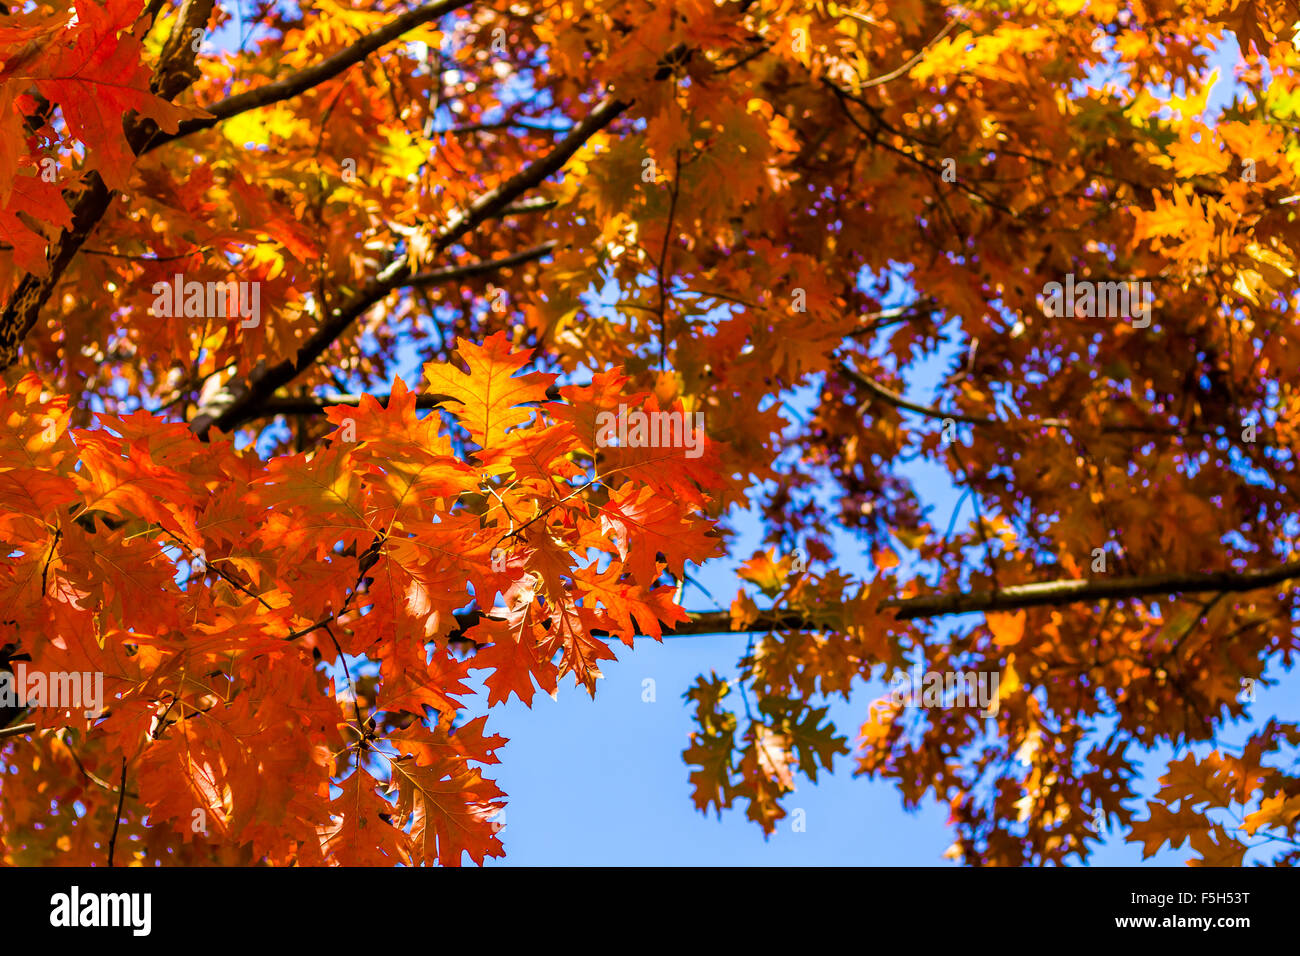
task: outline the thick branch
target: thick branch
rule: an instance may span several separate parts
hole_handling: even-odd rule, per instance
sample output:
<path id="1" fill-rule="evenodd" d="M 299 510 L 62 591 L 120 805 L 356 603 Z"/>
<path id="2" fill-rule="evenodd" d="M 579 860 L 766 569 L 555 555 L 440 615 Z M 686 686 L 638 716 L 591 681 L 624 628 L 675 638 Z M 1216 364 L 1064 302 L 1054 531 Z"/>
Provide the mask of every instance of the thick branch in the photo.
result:
<path id="1" fill-rule="evenodd" d="M 881 608 L 895 610 L 898 620 L 914 620 L 969 613 L 1005 612 L 1046 605 L 1057 606 L 1151 596 L 1205 593 L 1238 593 L 1257 590 L 1300 578 L 1300 561 L 1276 567 L 1238 572 L 1226 571 L 1198 574 L 1165 574 L 1146 576 L 1051 581 L 1009 587 L 1001 590 L 943 594 L 887 599 Z M 688 612 L 689 619 L 664 634 L 669 637 L 733 633 L 730 613 L 725 611 Z M 802 614 L 767 610 L 747 629 L 753 632 L 814 630 L 817 626 Z M 466 643 L 465 632 L 483 616 L 479 611 L 457 614 L 457 627 L 446 640 Z M 605 632 L 593 630 L 593 635 L 605 637 Z"/>
<path id="2" fill-rule="evenodd" d="M 43 275 L 25 273 L 0 316 L 0 371 L 8 368 L 18 360 L 21 344 L 36 323 L 42 308 L 49 298 L 56 284 L 92 230 L 104 216 L 114 195 L 107 187 L 97 173 L 92 171 L 87 177 L 85 189 L 74 204 L 72 225 L 62 230 L 47 252 L 48 268 Z"/>
<path id="3" fill-rule="evenodd" d="M 1061 580 L 1013 586 L 1001 590 L 943 594 L 888 599 L 882 603 L 882 608 L 895 610 L 900 620 L 924 619 L 956 614 L 1002 612 L 1047 605 L 1055 606 L 1151 596 L 1205 593 L 1238 593 L 1261 589 L 1300 578 L 1300 561 L 1271 568 L 1237 572 L 1225 571 L 1202 574 L 1162 574 L 1149 576 Z M 731 631 L 729 612 L 693 612 L 689 622 L 678 625 L 674 634 L 699 634 Z M 810 625 L 800 614 L 766 614 L 753 629 L 807 629 Z"/>

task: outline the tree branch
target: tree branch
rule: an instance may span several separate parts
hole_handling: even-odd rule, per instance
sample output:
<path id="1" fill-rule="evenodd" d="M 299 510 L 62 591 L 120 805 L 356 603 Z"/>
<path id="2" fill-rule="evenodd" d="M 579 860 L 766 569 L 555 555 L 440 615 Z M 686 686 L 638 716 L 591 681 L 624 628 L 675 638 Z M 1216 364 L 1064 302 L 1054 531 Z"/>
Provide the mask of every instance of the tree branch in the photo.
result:
<path id="1" fill-rule="evenodd" d="M 896 69 L 878 77 L 862 81 L 859 85 L 861 89 L 874 88 L 888 83 L 906 74 L 920 62 L 929 50 L 957 26 L 958 20 L 954 18 L 948 22 L 936 36 L 928 42 L 914 55 Z"/>
<path id="2" fill-rule="evenodd" d="M 1132 577 L 1061 580 L 1012 586 L 996 591 L 961 592 L 888 599 L 882 602 L 881 609 L 894 610 L 899 620 L 927 619 L 956 614 L 1004 612 L 1047 605 L 1056 606 L 1149 596 L 1206 593 L 1238 593 L 1257 590 L 1300 578 L 1300 561 L 1272 568 L 1192 574 L 1166 574 Z M 664 633 L 666 637 L 734 633 L 730 613 L 726 611 L 688 612 L 689 620 Z M 770 610 L 763 612 L 747 631 L 789 631 L 812 630 L 817 626 L 803 614 Z M 479 611 L 456 614 L 458 627 L 446 640 L 465 642 L 464 633 L 484 615 Z M 606 633 L 594 629 L 592 635 L 607 637 Z"/>
<path id="3" fill-rule="evenodd" d="M 468 6 L 474 0 L 441 0 L 407 12 L 348 47 L 305 69 L 269 84 L 231 96 L 207 108 L 210 117 L 190 120 L 181 123 L 176 133 L 155 137 L 140 153 L 147 152 L 195 132 L 211 128 L 221 121 L 251 110 L 292 98 L 333 78 L 405 33 L 455 10 Z"/>
<path id="4" fill-rule="evenodd" d="M 895 610 L 899 620 L 925 619 L 957 614 L 1003 612 L 1047 605 L 1055 606 L 1149 596 L 1218 592 L 1238 593 L 1261 589 L 1300 578 L 1300 562 L 1292 562 L 1278 567 L 1237 572 L 1226 571 L 1198 574 L 1160 574 L 1151 576 L 1061 580 L 1012 586 L 996 591 L 962 592 L 889 599 L 881 603 L 882 608 Z M 699 634 L 731 631 L 730 614 L 726 612 L 692 612 L 690 622 L 677 626 L 674 634 Z M 809 622 L 801 615 L 768 613 L 754 626 L 766 629 L 770 626 L 787 629 L 809 628 Z"/>
<path id="5" fill-rule="evenodd" d="M 394 259 L 356 295 L 336 308 L 302 347 L 293 360 L 287 360 L 255 376 L 248 386 L 222 392 L 212 404 L 200 410 L 190 425 L 192 431 L 204 440 L 212 427 L 227 432 L 253 417 L 256 409 L 278 389 L 288 384 L 306 369 L 340 337 L 355 320 L 395 290 L 408 284 L 412 278 L 409 262 L 402 256 Z M 527 166 L 504 183 L 480 195 L 464 210 L 453 213 L 432 244 L 433 252 L 442 252 L 483 223 L 502 213 L 521 194 L 557 172 L 588 139 L 628 108 L 630 104 L 607 97 L 567 136 L 545 156 Z M 420 275 L 448 275 L 445 271 Z"/>
<path id="6" fill-rule="evenodd" d="M 518 119 L 508 119 L 493 123 L 478 123 L 448 128 L 443 130 L 434 130 L 434 135 L 453 134 L 467 134 L 477 132 L 495 132 L 507 129 L 517 128 L 535 132 L 556 134 L 568 132 L 568 128 L 559 128 L 546 125 L 542 123 Z"/>
<path id="7" fill-rule="evenodd" d="M 435 249 L 441 251 L 485 221 L 497 215 L 525 191 L 534 187 L 561 169 L 571 156 L 595 134 L 606 126 L 629 107 L 631 103 L 608 97 L 600 102 L 591 113 L 543 158 L 529 165 L 504 183 L 478 197 L 465 212 L 453 214 L 435 244 Z"/>
<path id="8" fill-rule="evenodd" d="M 556 244 L 554 241 L 548 241 L 532 248 L 497 259 L 484 260 L 460 266 L 451 267 L 419 273 L 411 277 L 401 284 L 406 287 L 417 287 L 456 281 L 467 278 L 491 274 L 502 269 L 522 264 L 542 258 L 552 252 Z"/>
<path id="9" fill-rule="evenodd" d="M 272 396 L 261 403 L 255 411 L 258 418 L 264 415 L 287 415 L 322 414 L 326 408 L 339 405 L 358 406 L 364 397 L 362 393 L 340 393 L 317 396 Z M 431 409 L 449 400 L 449 396 L 427 393 L 416 396 L 416 407 L 420 409 Z M 389 395 L 373 395 L 386 408 Z"/>
<path id="10" fill-rule="evenodd" d="M 893 406 L 937 420 L 951 420 L 979 426 L 1010 429 L 1019 428 L 1057 428 L 1075 433 L 1093 430 L 1103 433 L 1141 433 L 1188 437 L 1193 436 L 1218 436 L 1217 432 L 1187 427 L 1129 424 L 1100 424 L 1093 429 L 1089 429 L 1067 419 L 1052 418 L 1013 420 L 980 417 L 936 408 L 909 401 L 898 393 L 863 375 L 846 363 L 840 363 L 840 371 L 851 380 Z"/>
<path id="11" fill-rule="evenodd" d="M 934 419 L 950 419 L 970 424 L 992 426 L 1009 424 L 996 419 L 982 418 L 961 413 L 941 410 L 911 402 L 902 396 L 858 372 L 846 363 L 841 363 L 840 371 L 854 382 L 895 407 L 921 414 Z M 1054 419 L 1041 422 L 1037 424 L 1062 426 L 1066 423 Z"/>
<path id="12" fill-rule="evenodd" d="M 330 321 L 318 329 L 298 353 L 294 362 L 285 362 L 265 374 L 274 378 L 259 378 L 253 388 L 239 393 L 224 389 L 208 407 L 199 411 L 190 427 L 203 439 L 213 423 L 225 431 L 258 417 L 262 411 L 270 407 L 273 392 L 299 374 L 317 358 L 355 319 L 392 292 L 405 287 L 422 287 L 486 274 L 541 258 L 553 250 L 555 242 L 548 242 L 495 260 L 488 260 L 411 275 L 403 259 L 393 260 L 403 268 L 394 270 L 392 264 L 357 297 L 335 310 Z M 222 408 L 221 401 L 229 402 L 217 416 L 204 425 L 204 415 L 211 415 L 213 408 Z M 288 403 L 280 407 L 287 414 L 295 405 Z"/>
<path id="13" fill-rule="evenodd" d="M 126 791 L 127 759 L 123 755 L 122 762 L 121 779 L 119 789 L 119 798 L 112 831 L 107 850 L 107 867 L 113 867 L 116 842 L 121 821 Z"/>

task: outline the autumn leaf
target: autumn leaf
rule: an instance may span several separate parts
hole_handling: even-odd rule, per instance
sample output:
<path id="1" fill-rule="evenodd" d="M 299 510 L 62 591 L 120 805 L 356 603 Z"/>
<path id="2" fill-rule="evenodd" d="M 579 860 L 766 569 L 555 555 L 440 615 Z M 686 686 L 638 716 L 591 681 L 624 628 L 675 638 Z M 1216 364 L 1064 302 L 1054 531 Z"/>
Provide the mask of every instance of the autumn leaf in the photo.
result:
<path id="1" fill-rule="evenodd" d="M 480 866 L 487 856 L 502 856 L 501 842 L 491 821 L 505 805 L 496 799 L 505 795 L 495 784 L 467 765 L 463 758 L 449 754 L 424 767 L 412 759 L 392 760 L 393 785 L 397 795 L 396 816 L 410 823 L 410 856 L 414 862 L 459 866 L 465 853 Z"/>
<path id="2" fill-rule="evenodd" d="M 1255 836 L 1260 828 L 1266 826 L 1276 826 L 1286 829 L 1293 829 L 1294 822 L 1300 815 L 1300 796 L 1287 797 L 1281 793 L 1262 799 L 1258 810 L 1246 816 L 1242 828 L 1249 836 Z"/>
<path id="3" fill-rule="evenodd" d="M 512 352 L 504 333 L 498 333 L 480 346 L 458 339 L 458 353 L 467 366 L 469 372 L 462 372 L 449 363 L 426 365 L 424 373 L 431 390 L 449 397 L 460 404 L 457 414 L 475 442 L 482 447 L 494 446 L 504 437 L 506 430 L 530 419 L 535 411 L 527 405 L 544 401 L 551 378 L 538 373 L 516 374 L 528 361 L 530 351 Z"/>
<path id="4" fill-rule="evenodd" d="M 1000 646 L 1009 646 L 1018 644 L 1023 640 L 1026 617 L 1024 611 L 1014 614 L 998 614 L 988 615 L 988 625 L 994 636 L 995 643 Z"/>
<path id="5" fill-rule="evenodd" d="M 558 670 L 549 658 L 542 657 L 534 624 L 530 620 L 530 610 L 521 607 L 507 620 L 484 618 L 467 632 L 467 637 L 485 646 L 477 651 L 471 663 L 473 668 L 487 668 L 493 671 L 484 679 L 489 691 L 489 705 L 508 701 L 512 693 L 530 708 L 534 692 L 534 683 L 553 697 L 557 690 Z"/>
<path id="6" fill-rule="evenodd" d="M 24 85 L 31 82 L 50 102 L 59 104 L 70 133 L 87 146 L 91 162 L 111 187 L 124 187 L 134 159 L 121 126 L 124 115 L 133 111 L 156 121 L 165 132 L 175 132 L 181 120 L 203 114 L 197 110 L 177 108 L 150 90 L 150 73 L 142 61 L 143 46 L 125 30 L 133 23 L 141 8 L 140 0 L 116 0 L 102 5 L 91 0 L 80 0 L 76 5 L 76 20 L 65 29 L 52 34 L 49 42 L 38 55 L 8 60 L 0 71 L 0 83 Z"/>
<path id="7" fill-rule="evenodd" d="M 1134 822 L 1129 840 L 1143 842 L 1143 858 L 1151 856 L 1166 843 L 1173 849 L 1181 847 L 1194 832 L 1208 832 L 1212 825 L 1188 804 L 1184 804 L 1175 812 L 1168 809 L 1165 805 L 1147 801 L 1148 819 Z"/>
<path id="8" fill-rule="evenodd" d="M 615 620 L 618 634 L 629 647 L 633 646 L 633 635 L 637 633 L 659 639 L 662 633 L 660 622 L 669 625 L 690 620 L 673 599 L 674 588 L 661 587 L 651 590 L 640 585 L 620 581 L 621 567 L 612 562 L 603 574 L 599 574 L 591 567 L 580 570 L 575 577 L 579 590 L 590 598 L 599 600 Z"/>

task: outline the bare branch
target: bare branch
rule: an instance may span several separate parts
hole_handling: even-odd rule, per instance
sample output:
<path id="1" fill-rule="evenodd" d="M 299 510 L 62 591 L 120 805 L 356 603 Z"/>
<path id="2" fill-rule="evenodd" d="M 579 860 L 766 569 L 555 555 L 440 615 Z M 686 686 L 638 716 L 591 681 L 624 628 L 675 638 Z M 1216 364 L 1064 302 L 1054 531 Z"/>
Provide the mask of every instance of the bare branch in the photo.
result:
<path id="1" fill-rule="evenodd" d="M 980 425 L 1003 425 L 1008 424 L 995 419 L 981 418 L 960 413 L 940 410 L 908 401 L 904 397 L 858 372 L 846 363 L 841 363 L 840 370 L 852 381 L 898 408 L 911 411 L 936 419 L 951 419 L 965 423 Z M 1059 426 L 1066 424 L 1057 420 L 1048 420 L 1037 423 L 1045 425 L 1052 424 Z"/>
<path id="2" fill-rule="evenodd" d="M 893 406 L 937 420 L 951 420 L 978 426 L 1009 429 L 1056 428 L 1076 433 L 1096 432 L 1125 434 L 1132 433 L 1187 437 L 1196 436 L 1218 436 L 1216 431 L 1186 427 L 1134 424 L 1104 423 L 1097 426 L 1084 426 L 1066 419 L 1054 418 L 1035 419 L 1031 418 L 1002 420 L 994 418 L 985 418 L 936 408 L 909 401 L 898 393 L 863 375 L 846 363 L 840 363 L 840 371 L 851 380 Z"/>

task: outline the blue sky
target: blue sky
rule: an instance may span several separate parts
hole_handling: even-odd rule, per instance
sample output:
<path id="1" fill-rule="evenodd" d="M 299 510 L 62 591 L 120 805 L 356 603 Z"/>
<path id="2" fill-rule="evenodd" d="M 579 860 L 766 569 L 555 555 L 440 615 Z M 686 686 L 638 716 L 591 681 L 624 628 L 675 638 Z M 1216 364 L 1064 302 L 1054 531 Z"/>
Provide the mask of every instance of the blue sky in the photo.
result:
<path id="1" fill-rule="evenodd" d="M 582 690 L 563 685 L 557 702 L 539 693 L 530 712 L 516 700 L 492 712 L 488 728 L 511 739 L 489 773 L 510 796 L 502 837 L 508 856 L 488 865 L 836 865 L 953 866 L 941 856 L 952 841 L 944 807 L 929 802 L 913 813 L 904 812 L 897 792 L 890 784 L 851 777 L 851 764 L 837 762 L 835 773 L 813 784 L 801 778 L 785 806 L 806 810 L 806 830 L 793 833 L 788 817 L 766 842 L 756 824 L 745 819 L 742 805 L 718 818 L 697 813 L 690 799 L 687 769 L 680 756 L 692 723 L 680 695 L 700 672 L 731 673 L 745 646 L 742 634 L 638 642 L 632 653 L 621 647 L 620 661 L 608 666 L 593 703 Z M 1260 693 L 1252 712 L 1259 716 L 1297 714 L 1300 680 L 1291 672 L 1281 686 Z M 1089 861 L 1093 865 L 1140 865 L 1142 846 L 1112 835 Z M 871 700 L 884 689 L 877 685 L 850 704 L 832 701 L 830 716 L 851 739 Z M 1142 793 L 1149 795 L 1172 750 L 1163 749 L 1146 758 Z M 1150 865 L 1178 865 L 1191 854 L 1165 849 L 1145 862 Z M 657 702 L 642 703 L 642 680 L 656 680 Z M 1221 735 L 1226 742 L 1240 743 L 1246 732 L 1229 730 Z"/>

